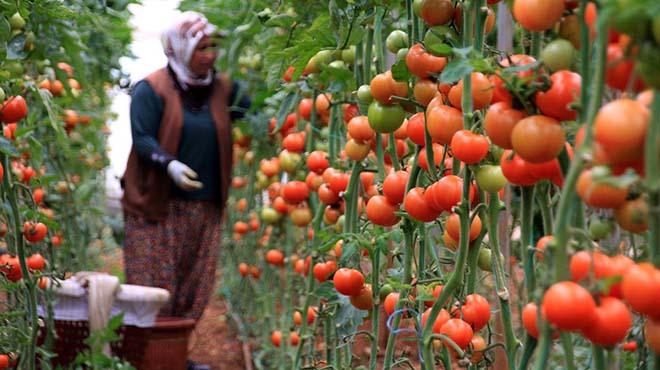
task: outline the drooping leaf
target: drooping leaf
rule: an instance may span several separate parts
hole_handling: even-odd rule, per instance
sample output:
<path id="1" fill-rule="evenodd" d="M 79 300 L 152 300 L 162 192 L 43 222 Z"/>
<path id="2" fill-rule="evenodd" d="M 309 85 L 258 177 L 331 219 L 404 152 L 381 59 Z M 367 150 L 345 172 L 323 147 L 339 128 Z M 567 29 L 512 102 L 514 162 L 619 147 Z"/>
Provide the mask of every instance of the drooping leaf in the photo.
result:
<path id="1" fill-rule="evenodd" d="M 454 83 L 469 75 L 474 69 L 469 60 L 461 58 L 456 58 L 450 62 L 449 62 L 441 74 L 441 82 L 446 83 Z"/>

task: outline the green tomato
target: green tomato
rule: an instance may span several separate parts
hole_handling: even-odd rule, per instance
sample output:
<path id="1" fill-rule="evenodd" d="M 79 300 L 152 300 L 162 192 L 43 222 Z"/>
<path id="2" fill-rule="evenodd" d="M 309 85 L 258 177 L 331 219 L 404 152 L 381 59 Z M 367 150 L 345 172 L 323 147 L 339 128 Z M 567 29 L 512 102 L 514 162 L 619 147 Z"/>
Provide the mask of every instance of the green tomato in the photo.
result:
<path id="1" fill-rule="evenodd" d="M 414 0 L 413 5 L 413 10 L 416 16 L 421 17 L 421 9 L 424 2 L 424 0 Z"/>
<path id="2" fill-rule="evenodd" d="M 281 151 L 279 157 L 280 165 L 281 169 L 290 174 L 295 172 L 299 166 L 302 160 L 300 154 L 286 151 Z"/>
<path id="3" fill-rule="evenodd" d="M 480 249 L 477 263 L 479 268 L 484 271 L 492 271 L 492 263 L 491 265 L 492 257 L 492 253 L 491 249 L 487 248 Z M 504 257 L 500 252 L 499 259 L 501 264 L 505 263 L 504 262 Z"/>
<path id="4" fill-rule="evenodd" d="M 270 207 L 264 207 L 261 212 L 261 218 L 264 222 L 268 224 L 273 224 L 280 220 L 281 215 L 274 209 Z"/>
<path id="5" fill-rule="evenodd" d="M 589 224 L 589 233 L 592 239 L 597 240 L 601 240 L 607 238 L 611 233 L 613 229 L 613 223 L 609 220 L 604 220 L 593 216 Z"/>
<path id="6" fill-rule="evenodd" d="M 20 30 L 24 28 L 26 24 L 26 22 L 24 18 L 17 12 L 10 17 L 9 22 L 12 30 Z"/>
<path id="7" fill-rule="evenodd" d="M 27 32 L 25 41 L 24 48 L 27 51 L 31 51 L 34 49 L 35 35 L 33 32 Z"/>
<path id="8" fill-rule="evenodd" d="M 356 46 L 352 45 L 347 49 L 342 50 L 341 54 L 341 58 L 345 64 L 349 65 L 353 65 L 355 62 Z"/>
<path id="9" fill-rule="evenodd" d="M 13 61 L 11 62 L 5 62 L 4 67 L 4 69 L 8 71 L 14 76 L 22 75 L 25 71 L 23 64 Z"/>
<path id="10" fill-rule="evenodd" d="M 408 53 L 409 49 L 407 48 L 401 48 L 403 49 L 399 49 L 399 50 L 397 53 L 397 61 L 400 60 L 405 60 L 406 57 Z"/>
<path id="11" fill-rule="evenodd" d="M 408 47 L 408 34 L 401 30 L 394 30 L 387 36 L 386 41 L 386 47 L 391 53 L 396 54 L 400 49 Z"/>
<path id="12" fill-rule="evenodd" d="M 393 286 L 388 283 L 382 285 L 379 291 L 379 296 L 382 302 L 392 291 L 393 293 Z"/>
<path id="13" fill-rule="evenodd" d="M 575 55 L 575 49 L 569 40 L 557 39 L 548 44 L 541 52 L 540 57 L 544 64 L 554 71 L 570 69 L 573 63 Z"/>
<path id="14" fill-rule="evenodd" d="M 490 249 L 486 248 L 481 248 L 479 251 L 478 259 L 477 263 L 479 268 L 484 271 L 488 271 L 488 272 L 492 271 L 491 260 L 492 256 L 492 252 Z"/>
<path id="15" fill-rule="evenodd" d="M 478 186 L 485 191 L 492 193 L 499 192 L 506 185 L 507 181 L 503 174 L 500 166 L 496 165 L 482 165 L 477 169 L 476 174 L 476 178 Z"/>
<path id="16" fill-rule="evenodd" d="M 337 222 L 333 225 L 336 232 L 339 233 L 343 232 L 344 223 L 344 219 L 345 219 L 344 215 L 341 215 L 337 220 Z"/>
<path id="17" fill-rule="evenodd" d="M 370 87 L 370 86 L 366 84 L 361 86 L 360 86 L 357 91 L 357 98 L 360 104 L 370 104 L 373 100 L 373 98 L 371 94 Z"/>
<path id="18" fill-rule="evenodd" d="M 402 124 L 405 118 L 405 110 L 398 104 L 388 105 L 384 105 L 374 100 L 370 105 L 368 109 L 368 120 L 372 129 L 379 133 L 390 133 L 396 131 Z"/>
<path id="19" fill-rule="evenodd" d="M 320 71 L 321 66 L 329 64 L 334 58 L 334 54 L 332 50 L 321 50 L 311 58 L 308 64 L 311 66 L 311 73 L 315 73 Z"/>
<path id="20" fill-rule="evenodd" d="M 339 69 L 345 69 L 347 68 L 345 62 L 342 60 L 335 60 L 328 64 L 328 67 Z"/>

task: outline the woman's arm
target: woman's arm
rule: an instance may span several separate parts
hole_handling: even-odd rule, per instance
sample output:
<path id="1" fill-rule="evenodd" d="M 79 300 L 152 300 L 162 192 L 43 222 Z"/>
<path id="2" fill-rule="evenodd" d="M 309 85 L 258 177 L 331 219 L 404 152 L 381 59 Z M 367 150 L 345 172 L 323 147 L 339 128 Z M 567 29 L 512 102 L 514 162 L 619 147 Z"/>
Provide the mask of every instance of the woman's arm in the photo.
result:
<path id="1" fill-rule="evenodd" d="M 238 81 L 233 81 L 231 93 L 229 99 L 228 105 L 230 109 L 230 117 L 232 121 L 242 119 L 245 115 L 246 111 L 250 108 L 251 104 L 251 99 L 246 94 L 246 90 L 242 86 L 242 84 Z"/>
<path id="2" fill-rule="evenodd" d="M 157 140 L 160 124 L 162 117 L 164 104 L 162 100 L 145 80 L 136 84 L 131 94 L 132 97 L 130 109 L 131 128 L 133 144 L 140 158 L 151 163 L 157 167 L 165 170 L 170 162 L 176 158 L 163 150 Z"/>

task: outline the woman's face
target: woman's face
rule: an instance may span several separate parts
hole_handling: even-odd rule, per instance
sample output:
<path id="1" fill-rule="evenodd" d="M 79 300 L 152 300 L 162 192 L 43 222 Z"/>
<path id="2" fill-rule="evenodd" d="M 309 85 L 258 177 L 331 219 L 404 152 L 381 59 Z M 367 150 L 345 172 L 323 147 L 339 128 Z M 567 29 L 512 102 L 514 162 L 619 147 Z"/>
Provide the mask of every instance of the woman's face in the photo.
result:
<path id="1" fill-rule="evenodd" d="M 192 72 L 199 76 L 205 76 L 213 66 L 218 54 L 216 42 L 212 40 L 209 36 L 204 36 L 198 43 L 192 54 L 189 65 Z"/>

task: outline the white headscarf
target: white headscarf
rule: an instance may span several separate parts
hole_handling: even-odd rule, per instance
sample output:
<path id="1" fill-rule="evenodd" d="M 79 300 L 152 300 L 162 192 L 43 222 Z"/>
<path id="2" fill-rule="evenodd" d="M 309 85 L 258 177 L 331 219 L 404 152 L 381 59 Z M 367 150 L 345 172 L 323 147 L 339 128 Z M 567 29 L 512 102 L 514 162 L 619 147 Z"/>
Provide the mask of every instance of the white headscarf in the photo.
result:
<path id="1" fill-rule="evenodd" d="M 181 14 L 178 20 L 167 30 L 162 34 L 162 41 L 165 54 L 168 58 L 169 64 L 177 76 L 178 81 L 182 88 L 187 90 L 189 86 L 206 86 L 212 83 L 214 77 L 212 70 L 208 71 L 206 76 L 200 77 L 193 73 L 189 67 L 189 63 L 193 53 L 199 41 L 205 36 L 210 36 L 216 31 L 216 27 L 208 22 L 207 18 L 198 12 L 188 11 Z"/>

